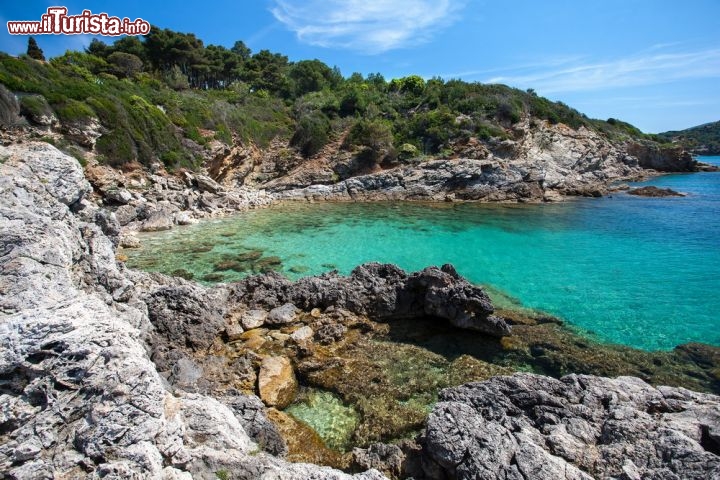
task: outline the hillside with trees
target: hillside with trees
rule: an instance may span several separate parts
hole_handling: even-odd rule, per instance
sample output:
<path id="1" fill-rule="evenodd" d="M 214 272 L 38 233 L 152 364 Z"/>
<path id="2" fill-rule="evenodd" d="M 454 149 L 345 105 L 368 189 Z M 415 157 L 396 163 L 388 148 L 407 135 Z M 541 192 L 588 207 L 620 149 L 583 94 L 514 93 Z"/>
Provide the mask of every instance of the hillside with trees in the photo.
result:
<path id="1" fill-rule="evenodd" d="M 562 103 L 510 87 L 436 78 L 426 80 L 416 75 L 388 80 L 378 73 L 365 76 L 356 72 L 348 76 L 318 60 L 289 61 L 285 55 L 264 50 L 254 53 L 240 40 L 230 48 L 206 44 L 194 35 L 154 27 L 146 37 L 124 37 L 110 45 L 95 39 L 84 52 L 69 51 L 46 62 L 23 56 L 0 55 L 0 83 L 19 98 L 23 116 L 37 125 L 60 125 L 63 133 L 96 126 L 97 142 L 85 142 L 68 135 L 66 149 L 81 158 L 91 150 L 100 162 L 117 167 L 133 161 L 146 166 L 161 160 L 167 168 L 197 168 L 203 161 L 202 149 L 213 139 L 228 145 L 241 144 L 266 147 L 277 138 L 306 158 L 316 154 L 328 143 L 342 140 L 342 149 L 364 154 L 373 162 L 395 164 L 406 159 L 450 155 L 456 142 L 472 137 L 484 142 L 513 138 L 513 125 L 524 119 L 562 123 L 576 129 L 583 126 L 614 140 L 652 137 L 619 120 L 593 120 Z M 33 40 L 32 51 L 40 47 Z"/>
<path id="2" fill-rule="evenodd" d="M 700 155 L 720 155 L 720 121 L 705 124 L 679 131 L 670 131 L 659 134 L 659 137 L 667 141 L 679 144 L 693 153 Z"/>

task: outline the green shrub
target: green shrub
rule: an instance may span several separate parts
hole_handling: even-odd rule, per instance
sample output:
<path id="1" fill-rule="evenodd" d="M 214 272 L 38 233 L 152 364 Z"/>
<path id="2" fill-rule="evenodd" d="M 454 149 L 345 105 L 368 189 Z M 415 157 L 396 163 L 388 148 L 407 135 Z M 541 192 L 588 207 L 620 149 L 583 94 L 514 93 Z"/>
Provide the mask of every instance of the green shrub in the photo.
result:
<path id="1" fill-rule="evenodd" d="M 378 119 L 371 120 L 367 119 L 359 119 L 352 127 L 346 139 L 346 147 L 364 147 L 369 155 L 371 160 L 377 160 L 384 154 L 388 153 L 392 149 L 393 137 L 391 126 L 388 122 Z"/>
<path id="2" fill-rule="evenodd" d="M 320 151 L 327 143 L 329 139 L 330 129 L 330 123 L 327 117 L 321 112 L 315 111 L 301 117 L 297 124 L 295 132 L 291 140 L 291 144 L 299 149 L 304 156 L 311 156 Z"/>
<path id="3" fill-rule="evenodd" d="M 73 122 L 87 119 L 96 116 L 94 110 L 85 103 L 72 99 L 68 99 L 62 104 L 55 109 L 61 121 L 66 122 Z"/>
<path id="4" fill-rule="evenodd" d="M 43 95 L 22 95 L 20 99 L 21 114 L 33 122 L 41 117 L 47 117 L 54 116 L 54 112 Z"/>
<path id="5" fill-rule="evenodd" d="M 100 136 L 97 140 L 95 147 L 97 151 L 103 158 L 104 162 L 111 166 L 118 167 L 137 158 L 137 149 L 132 139 L 126 131 L 120 130 L 114 130 Z"/>

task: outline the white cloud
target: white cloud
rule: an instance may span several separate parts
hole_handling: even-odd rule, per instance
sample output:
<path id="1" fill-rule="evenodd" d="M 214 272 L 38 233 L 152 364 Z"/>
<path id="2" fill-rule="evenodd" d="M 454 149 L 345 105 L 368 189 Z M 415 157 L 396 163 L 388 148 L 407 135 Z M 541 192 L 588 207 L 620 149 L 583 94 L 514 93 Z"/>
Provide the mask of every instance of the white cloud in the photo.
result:
<path id="1" fill-rule="evenodd" d="M 592 62 L 588 63 L 572 62 L 552 68 L 530 70 L 524 74 L 507 74 L 485 79 L 483 83 L 503 83 L 523 88 L 530 87 L 543 94 L 565 92 L 601 90 L 612 88 L 632 87 L 668 83 L 683 79 L 720 77 L 720 48 L 693 52 L 669 53 L 655 53 L 639 55 L 602 62 Z"/>
<path id="2" fill-rule="evenodd" d="M 271 11 L 275 18 L 297 34 L 299 41 L 318 46 L 349 49 L 372 54 L 419 44 L 426 41 L 438 30 L 449 25 L 454 19 L 454 14 L 462 5 L 461 0 L 399 0 L 395 1 L 377 0 L 275 0 Z"/>

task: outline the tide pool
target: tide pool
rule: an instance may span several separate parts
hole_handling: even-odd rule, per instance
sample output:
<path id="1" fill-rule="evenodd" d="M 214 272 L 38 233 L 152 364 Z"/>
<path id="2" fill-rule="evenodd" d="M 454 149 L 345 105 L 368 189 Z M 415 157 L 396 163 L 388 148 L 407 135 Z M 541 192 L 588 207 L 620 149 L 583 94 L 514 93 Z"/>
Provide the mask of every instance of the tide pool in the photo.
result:
<path id="1" fill-rule="evenodd" d="M 361 263 L 372 261 L 394 263 L 409 271 L 450 262 L 472 282 L 489 285 L 518 300 L 524 307 L 541 310 L 560 317 L 583 332 L 601 340 L 646 349 L 667 349 L 693 340 L 720 346 L 720 173 L 665 175 L 644 183 L 671 188 L 687 194 L 684 198 L 642 198 L 620 193 L 602 199 L 579 199 L 557 204 L 519 205 L 387 203 L 317 204 L 287 204 L 164 232 L 141 235 L 142 249 L 126 250 L 130 267 L 169 273 L 182 269 L 207 282 L 237 280 L 259 269 L 277 269 L 292 279 L 336 269 L 345 274 Z M 217 265 L 257 249 L 250 257 L 263 255 L 256 264 Z M 702 161 L 720 164 L 720 157 L 702 157 Z"/>

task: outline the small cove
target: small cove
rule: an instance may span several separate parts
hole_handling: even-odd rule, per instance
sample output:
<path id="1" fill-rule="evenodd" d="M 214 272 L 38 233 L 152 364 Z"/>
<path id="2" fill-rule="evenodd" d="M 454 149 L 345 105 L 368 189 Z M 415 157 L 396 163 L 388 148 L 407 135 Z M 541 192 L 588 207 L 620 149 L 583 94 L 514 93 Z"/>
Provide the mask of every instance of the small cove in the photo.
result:
<path id="1" fill-rule="evenodd" d="M 493 287 L 528 308 L 545 311 L 559 317 L 586 334 L 600 340 L 649 350 L 668 349 L 693 340 L 720 346 L 720 297 L 716 293 L 720 288 L 720 172 L 661 176 L 645 183 L 688 193 L 684 198 L 640 198 L 621 193 L 599 199 L 576 199 L 557 204 L 521 205 L 388 203 L 316 204 L 287 204 L 159 233 L 141 235 L 142 248 L 127 251 L 129 267 L 168 273 L 184 270 L 205 283 L 236 280 L 254 272 L 277 270 L 293 279 L 334 269 L 347 274 L 358 264 L 370 261 L 394 263 L 409 271 L 450 262 L 471 281 Z M 719 157 L 704 157 L 700 160 L 720 164 Z"/>

